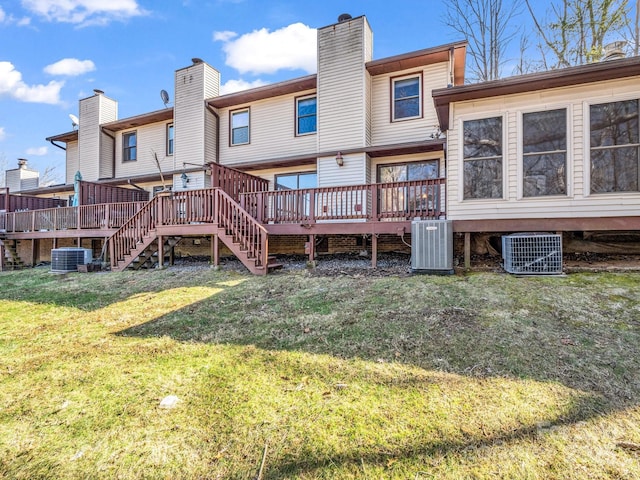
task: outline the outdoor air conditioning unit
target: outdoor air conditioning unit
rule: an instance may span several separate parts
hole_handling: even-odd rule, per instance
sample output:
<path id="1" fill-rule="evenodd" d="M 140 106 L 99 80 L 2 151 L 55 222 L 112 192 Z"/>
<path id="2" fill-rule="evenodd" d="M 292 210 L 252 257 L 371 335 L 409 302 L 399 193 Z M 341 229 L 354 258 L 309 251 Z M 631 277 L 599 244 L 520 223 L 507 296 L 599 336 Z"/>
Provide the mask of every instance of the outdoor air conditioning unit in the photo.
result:
<path id="1" fill-rule="evenodd" d="M 562 274 L 562 238 L 561 234 L 541 233 L 518 233 L 502 236 L 502 254 L 504 262 L 504 269 L 509 273 L 526 275 L 555 274 Z"/>
<path id="2" fill-rule="evenodd" d="M 411 267 L 413 272 L 420 273 L 431 273 L 450 274 L 454 273 L 453 266 L 453 229 L 451 220 L 414 220 L 412 224 L 411 235 L 412 233 Z"/>
<path id="3" fill-rule="evenodd" d="M 92 259 L 92 250 L 85 248 L 66 247 L 66 248 L 51 249 L 51 273 L 63 273 L 78 271 L 78 265 L 83 265 L 91 263 Z"/>

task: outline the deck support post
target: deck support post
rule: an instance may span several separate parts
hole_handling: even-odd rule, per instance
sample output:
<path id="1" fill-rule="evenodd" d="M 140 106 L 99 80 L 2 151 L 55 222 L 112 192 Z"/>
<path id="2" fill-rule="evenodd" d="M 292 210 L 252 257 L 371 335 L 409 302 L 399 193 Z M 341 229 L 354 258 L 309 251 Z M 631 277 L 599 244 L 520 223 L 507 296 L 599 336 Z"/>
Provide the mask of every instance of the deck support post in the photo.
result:
<path id="1" fill-rule="evenodd" d="M 211 262 L 214 267 L 218 267 L 219 265 L 219 239 L 218 235 L 212 235 L 211 240 Z"/>
<path id="2" fill-rule="evenodd" d="M 58 238 L 56 237 L 55 236 L 52 240 L 52 249 L 56 249 L 57 247 L 58 242 Z"/>
<path id="3" fill-rule="evenodd" d="M 158 268 L 163 270 L 164 266 L 164 238 L 163 236 L 159 236 L 157 237 L 158 245 Z"/>
<path id="4" fill-rule="evenodd" d="M 5 270 L 5 255 L 6 255 L 4 243 L 0 240 L 0 272 L 1 272 Z"/>
<path id="5" fill-rule="evenodd" d="M 171 246 L 169 252 L 169 264 L 170 266 L 174 266 L 175 264 L 175 246 Z"/>
<path id="6" fill-rule="evenodd" d="M 36 251 L 38 246 L 39 248 L 39 244 L 37 239 L 32 239 L 31 242 L 31 267 L 35 267 L 37 260 L 37 255 Z"/>
<path id="7" fill-rule="evenodd" d="M 316 236 L 314 235 L 309 235 L 308 238 L 308 254 L 309 260 L 307 260 L 311 263 L 315 261 L 316 252 L 315 251 Z"/>
<path id="8" fill-rule="evenodd" d="M 464 264 L 465 270 L 471 270 L 471 232 L 464 232 Z"/>
<path id="9" fill-rule="evenodd" d="M 378 244 L 378 238 L 377 234 L 373 233 L 372 235 L 371 242 L 371 266 L 374 270 L 375 269 L 377 268 L 377 264 Z"/>

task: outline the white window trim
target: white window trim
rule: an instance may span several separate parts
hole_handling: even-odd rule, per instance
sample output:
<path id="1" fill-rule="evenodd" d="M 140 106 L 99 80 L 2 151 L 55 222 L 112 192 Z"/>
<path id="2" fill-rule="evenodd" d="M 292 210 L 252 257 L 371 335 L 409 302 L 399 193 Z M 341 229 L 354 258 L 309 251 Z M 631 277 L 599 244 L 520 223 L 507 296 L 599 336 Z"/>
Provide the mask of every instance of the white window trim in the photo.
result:
<path id="1" fill-rule="evenodd" d="M 318 126 L 318 100 L 316 93 L 304 96 L 295 98 L 295 137 L 313 135 L 317 134 Z M 316 98 L 316 111 L 315 115 L 316 119 L 316 130 L 310 132 L 300 133 L 298 129 L 299 127 L 299 118 L 298 114 L 299 110 L 298 106 L 300 101 L 311 99 L 312 98 Z"/>
<path id="2" fill-rule="evenodd" d="M 391 122 L 400 122 L 410 120 L 418 119 L 423 117 L 423 77 L 422 72 L 418 72 L 398 77 L 391 78 Z M 419 89 L 418 95 L 419 103 L 419 112 L 416 116 L 397 118 L 395 116 L 395 105 L 396 101 L 395 94 L 395 82 L 405 80 L 417 77 Z"/>
<path id="3" fill-rule="evenodd" d="M 251 116 L 250 107 L 247 107 L 229 111 L 229 123 L 230 121 L 229 130 L 229 145 L 233 147 L 234 146 L 247 145 L 251 143 Z M 233 124 L 233 118 L 235 114 L 239 114 L 247 111 L 248 115 L 248 120 L 247 129 L 248 133 L 246 142 L 236 143 L 233 142 L 233 133 L 234 129 Z"/>
<path id="4" fill-rule="evenodd" d="M 508 178 L 509 170 L 508 166 L 510 161 L 509 151 L 508 147 L 509 129 L 508 121 L 509 111 L 500 111 L 490 112 L 491 111 L 481 114 L 465 115 L 459 116 L 457 121 L 458 135 L 458 162 L 457 197 L 458 203 L 469 203 L 488 204 L 507 201 L 509 197 L 508 186 Z M 482 199 L 464 199 L 464 121 L 478 120 L 495 117 L 501 117 L 503 126 L 502 137 L 502 198 Z"/>
<path id="5" fill-rule="evenodd" d="M 517 195 L 516 199 L 519 201 L 543 201 L 547 199 L 554 200 L 560 199 L 573 198 L 574 194 L 574 163 L 573 134 L 573 108 L 572 104 L 560 104 L 556 105 L 545 105 L 544 108 L 530 108 L 517 111 L 516 137 L 517 147 L 516 157 L 517 157 L 516 173 L 517 183 Z M 562 109 L 566 110 L 567 139 L 566 140 L 566 195 L 549 195 L 533 197 L 524 197 L 524 178 L 523 163 L 524 159 L 523 136 L 523 115 L 529 113 L 535 113 Z"/>
<path id="6" fill-rule="evenodd" d="M 623 195 L 627 196 L 640 194 L 640 192 L 613 192 L 591 193 L 591 161 L 590 154 L 591 150 L 590 141 L 590 109 L 591 105 L 607 103 L 612 103 L 621 101 L 638 100 L 640 103 L 640 94 L 636 92 L 634 93 L 627 93 L 615 95 L 609 95 L 593 97 L 583 102 L 583 183 L 583 194 L 584 198 L 592 197 L 599 198 L 617 195 Z"/>

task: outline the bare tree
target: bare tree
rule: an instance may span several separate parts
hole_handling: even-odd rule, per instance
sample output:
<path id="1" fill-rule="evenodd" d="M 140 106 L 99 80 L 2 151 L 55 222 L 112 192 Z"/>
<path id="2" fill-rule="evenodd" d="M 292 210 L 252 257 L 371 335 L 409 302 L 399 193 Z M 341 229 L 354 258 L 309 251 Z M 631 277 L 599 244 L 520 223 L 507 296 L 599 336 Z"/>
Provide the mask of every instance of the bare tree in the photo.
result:
<path id="1" fill-rule="evenodd" d="M 39 185 L 42 187 L 62 183 L 62 178 L 60 174 L 56 170 L 56 166 L 49 165 L 44 170 L 39 178 Z"/>
<path id="2" fill-rule="evenodd" d="M 501 70 L 506 60 L 505 56 L 508 44 L 514 37 L 517 31 L 509 24 L 520 12 L 521 0 L 451 0 L 447 5 L 445 16 L 445 24 L 456 32 L 464 36 L 469 42 L 469 56 L 471 61 L 468 65 L 468 81 L 486 81 L 501 78 Z"/>
<path id="3" fill-rule="evenodd" d="M 629 0 L 566 0 L 551 3 L 546 20 L 541 20 L 532 8 L 530 0 L 524 0 L 534 23 L 539 39 L 537 46 L 541 55 L 540 66 L 544 69 L 552 69 L 595 62 L 601 60 L 605 54 L 604 47 L 608 41 L 617 40 L 623 37 L 623 30 L 629 23 Z"/>

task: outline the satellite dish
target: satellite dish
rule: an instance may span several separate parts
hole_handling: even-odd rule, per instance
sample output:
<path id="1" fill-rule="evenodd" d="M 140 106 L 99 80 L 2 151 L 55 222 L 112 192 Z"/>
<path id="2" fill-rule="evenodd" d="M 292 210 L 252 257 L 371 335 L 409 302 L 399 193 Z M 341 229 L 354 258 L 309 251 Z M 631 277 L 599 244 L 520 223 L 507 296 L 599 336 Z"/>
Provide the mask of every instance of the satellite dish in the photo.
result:
<path id="1" fill-rule="evenodd" d="M 167 91 L 163 89 L 162 89 L 160 93 L 161 98 L 166 108 L 168 103 L 169 103 L 169 96 Z"/>
<path id="2" fill-rule="evenodd" d="M 74 128 L 74 129 L 79 126 L 79 121 L 78 117 L 73 114 L 69 114 L 69 117 L 72 123 L 72 128 Z"/>

